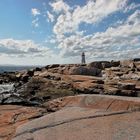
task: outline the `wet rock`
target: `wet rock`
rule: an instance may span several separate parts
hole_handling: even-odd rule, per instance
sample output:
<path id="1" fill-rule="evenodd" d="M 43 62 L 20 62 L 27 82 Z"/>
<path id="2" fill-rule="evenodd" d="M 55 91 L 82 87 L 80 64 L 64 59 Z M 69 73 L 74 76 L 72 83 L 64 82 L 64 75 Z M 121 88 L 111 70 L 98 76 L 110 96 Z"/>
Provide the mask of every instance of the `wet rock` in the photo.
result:
<path id="1" fill-rule="evenodd" d="M 25 104 L 25 100 L 20 97 L 19 97 L 15 95 L 10 95 L 10 96 L 2 100 L 4 101 L 1 103 L 6 104 L 18 104 L 16 105 L 20 104 L 23 105 L 21 104 Z"/>

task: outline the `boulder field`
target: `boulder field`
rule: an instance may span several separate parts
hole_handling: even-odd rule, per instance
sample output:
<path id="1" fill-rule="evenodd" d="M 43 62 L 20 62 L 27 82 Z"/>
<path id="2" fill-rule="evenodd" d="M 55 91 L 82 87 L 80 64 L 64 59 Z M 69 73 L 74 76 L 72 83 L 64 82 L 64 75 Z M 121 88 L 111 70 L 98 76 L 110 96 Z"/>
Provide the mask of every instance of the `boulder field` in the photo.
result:
<path id="1" fill-rule="evenodd" d="M 139 120 L 140 100 L 139 98 L 140 94 L 140 59 L 133 59 L 135 60 L 111 61 L 98 61 L 87 64 L 67 64 L 63 65 L 59 64 L 48 65 L 44 67 L 17 72 L 7 72 L 0 74 L 0 83 L 4 90 L 7 83 L 8 87 L 8 90 L 1 91 L 0 95 L 0 140 L 47 140 L 70 140 L 68 139 L 77 140 L 75 139 L 84 140 L 100 139 L 111 140 L 127 140 L 125 139 L 139 140 L 140 136 L 140 124 Z"/>

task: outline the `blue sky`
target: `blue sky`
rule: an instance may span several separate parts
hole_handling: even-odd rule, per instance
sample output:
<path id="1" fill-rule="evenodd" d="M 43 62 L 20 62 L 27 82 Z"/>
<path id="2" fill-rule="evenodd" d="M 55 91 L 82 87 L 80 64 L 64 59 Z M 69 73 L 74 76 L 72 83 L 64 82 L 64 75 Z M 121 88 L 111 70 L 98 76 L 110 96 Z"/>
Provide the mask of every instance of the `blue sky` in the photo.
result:
<path id="1" fill-rule="evenodd" d="M 7 64 L 30 65 L 44 65 L 54 63 L 79 63 L 81 58 L 80 56 L 83 51 L 86 53 L 87 62 L 96 61 L 94 60 L 130 59 L 136 57 L 140 57 L 140 0 L 80 0 L 20 0 L 1 0 L 0 5 L 0 64 Z"/>

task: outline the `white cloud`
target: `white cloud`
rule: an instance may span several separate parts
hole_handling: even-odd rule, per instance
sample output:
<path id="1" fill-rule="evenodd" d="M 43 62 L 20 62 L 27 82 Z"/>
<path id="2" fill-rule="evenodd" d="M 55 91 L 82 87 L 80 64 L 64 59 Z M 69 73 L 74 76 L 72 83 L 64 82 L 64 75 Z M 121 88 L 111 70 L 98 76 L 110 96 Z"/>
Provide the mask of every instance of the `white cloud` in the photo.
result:
<path id="1" fill-rule="evenodd" d="M 30 55 L 34 56 L 39 55 L 47 55 L 45 54 L 51 51 L 48 48 L 42 47 L 38 44 L 37 44 L 31 40 L 22 40 L 6 39 L 1 39 L 0 42 L 0 55 L 4 55 L 3 54 L 5 55 L 18 57 L 22 56 L 26 56 L 25 57 Z"/>
<path id="2" fill-rule="evenodd" d="M 78 22 L 78 21 L 80 22 L 91 23 L 95 23 L 102 20 L 104 18 L 113 13 L 122 9 L 122 7 L 123 9 L 126 3 L 126 0 L 114 0 L 116 1 L 112 0 L 98 0 L 96 1 L 90 1 L 83 7 L 78 6 L 74 11 L 73 14 L 73 19 Z"/>
<path id="3" fill-rule="evenodd" d="M 56 42 L 56 40 L 54 39 L 50 39 L 50 41 L 49 42 L 53 44 L 57 43 Z"/>
<path id="4" fill-rule="evenodd" d="M 36 28 L 37 27 L 39 27 L 39 20 L 38 15 L 40 15 L 41 14 L 39 10 L 35 8 L 33 8 L 32 7 L 31 12 L 34 17 L 32 21 L 32 26 Z"/>
<path id="5" fill-rule="evenodd" d="M 48 21 L 53 22 L 54 22 L 54 18 L 53 14 L 52 14 L 48 11 L 47 10 L 48 20 Z"/>
<path id="6" fill-rule="evenodd" d="M 56 0 L 50 3 L 49 3 L 53 10 L 51 12 L 46 10 L 45 14 L 49 21 L 55 23 L 53 28 L 54 36 L 45 42 L 53 44 L 58 45 L 57 49 L 61 50 L 60 51 L 59 59 L 67 60 L 72 58 L 78 61 L 78 56 L 80 56 L 81 52 L 86 51 L 86 57 L 88 60 L 92 59 L 106 59 L 104 60 L 111 59 L 116 59 L 136 57 L 140 57 L 140 10 L 135 10 L 135 12 L 126 19 L 120 19 L 111 25 L 111 23 L 108 27 L 105 32 L 97 32 L 93 34 L 86 35 L 85 31 L 81 31 L 79 28 L 82 23 L 91 24 L 97 24 L 102 21 L 109 16 L 118 12 L 127 12 L 135 9 L 139 7 L 140 5 L 134 3 L 127 5 L 128 0 L 88 0 L 84 6 L 78 6 L 70 7 L 65 1 L 61 0 Z M 39 50 L 33 49 L 28 50 L 35 52 Z M 58 58 L 55 56 L 55 61 Z M 56 23 L 54 21 L 56 17 Z M 65 57 L 65 59 L 62 58 Z"/>
<path id="7" fill-rule="evenodd" d="M 62 11 L 66 12 L 69 11 L 70 8 L 68 4 L 67 4 L 62 0 L 58 0 L 60 1 L 57 1 L 49 3 L 50 5 L 53 9 L 53 11 L 57 12 L 58 13 Z"/>
<path id="8" fill-rule="evenodd" d="M 32 15 L 35 16 L 40 15 L 41 14 L 39 10 L 35 8 L 32 8 L 31 11 Z"/>
<path id="9" fill-rule="evenodd" d="M 139 24 L 140 24 L 140 10 L 136 10 L 132 15 L 130 15 L 127 22 L 130 24 L 136 24 L 134 25 Z"/>
<path id="10" fill-rule="evenodd" d="M 89 0 L 86 5 L 82 6 L 83 7 L 78 6 L 74 9 L 72 10 L 71 11 L 68 5 L 62 1 L 54 2 L 56 3 L 51 3 L 52 8 L 53 6 L 54 11 L 59 11 L 63 10 L 66 12 L 63 12 L 58 16 L 57 21 L 54 27 L 54 32 L 58 37 L 58 39 L 60 35 L 61 36 L 66 33 L 70 33 L 74 32 L 78 30 L 80 24 L 83 23 L 94 24 L 101 21 L 102 20 L 106 17 L 118 11 L 123 9 L 125 7 L 127 0 L 106 0 L 99 0 L 95 1 Z M 63 8 L 65 7 L 66 9 Z"/>
<path id="11" fill-rule="evenodd" d="M 29 40 L 15 40 L 10 38 L 8 39 L 0 39 L 0 64 L 6 64 L 23 65 L 46 65 L 56 63 L 65 63 L 70 61 L 67 59 L 63 59 L 57 54 L 48 48 L 34 42 L 35 41 Z"/>
<path id="12" fill-rule="evenodd" d="M 128 12 L 135 9 L 140 7 L 140 4 L 132 3 L 130 5 L 126 6 L 126 9 L 125 7 L 124 12 Z"/>
<path id="13" fill-rule="evenodd" d="M 37 27 L 39 27 L 39 20 L 40 19 L 36 18 L 32 21 L 32 26 L 36 28 Z"/>
<path id="14" fill-rule="evenodd" d="M 93 35 L 89 35 L 85 36 L 81 35 L 71 35 L 70 37 L 66 37 L 60 42 L 59 47 L 61 50 L 61 55 L 64 57 L 76 56 L 80 55 L 82 51 L 85 51 L 88 58 L 105 59 L 114 59 L 118 58 L 119 59 L 123 58 L 140 57 L 140 10 L 136 10 L 132 15 L 131 14 L 125 22 L 121 24 L 116 27 L 110 27 L 104 32 L 98 32 Z"/>

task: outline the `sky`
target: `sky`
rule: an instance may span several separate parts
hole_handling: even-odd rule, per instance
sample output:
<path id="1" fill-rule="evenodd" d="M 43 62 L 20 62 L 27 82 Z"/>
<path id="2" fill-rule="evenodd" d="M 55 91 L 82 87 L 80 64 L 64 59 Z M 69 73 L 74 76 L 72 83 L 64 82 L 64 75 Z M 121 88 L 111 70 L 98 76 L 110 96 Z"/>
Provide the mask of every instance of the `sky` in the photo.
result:
<path id="1" fill-rule="evenodd" d="M 85 51 L 86 59 L 87 63 L 92 61 L 109 60 L 130 59 L 140 57 L 140 0 L 1 0 L 0 3 L 0 64 L 28 65 L 44 65 L 58 63 L 81 63 L 81 53 Z"/>

